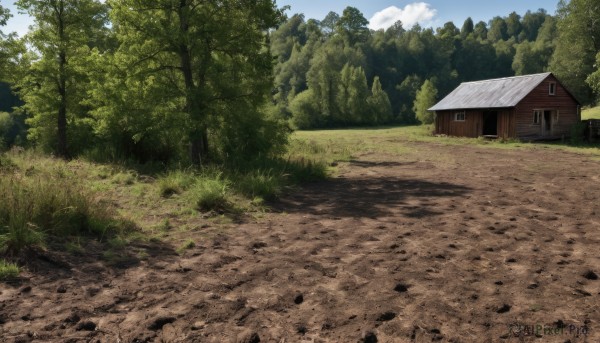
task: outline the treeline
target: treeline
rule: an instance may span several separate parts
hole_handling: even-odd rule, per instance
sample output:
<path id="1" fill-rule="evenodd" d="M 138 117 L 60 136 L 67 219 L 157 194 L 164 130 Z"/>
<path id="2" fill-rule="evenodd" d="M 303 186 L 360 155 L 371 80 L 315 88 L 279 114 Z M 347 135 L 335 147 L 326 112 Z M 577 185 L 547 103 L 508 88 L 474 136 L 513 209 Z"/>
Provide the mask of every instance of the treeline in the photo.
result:
<path id="1" fill-rule="evenodd" d="M 84 154 L 99 159 L 133 159 L 144 162 L 149 160 L 191 162 L 195 164 L 248 160 L 261 156 L 274 156 L 284 149 L 288 132 L 286 125 L 265 115 L 272 88 L 273 60 L 268 44 L 268 32 L 283 22 L 283 14 L 271 0 L 240 1 L 228 0 L 213 2 L 158 0 L 150 2 L 134 0 L 40 0 L 18 0 L 15 4 L 35 21 L 25 38 L 4 32 L 0 37 L 0 79 L 9 83 L 16 95 L 23 101 L 14 114 L 0 116 L 0 127 L 10 128 L 2 136 L 4 143 L 14 143 L 17 138 L 13 131 L 17 117 L 24 118 L 28 126 L 26 137 L 30 145 L 65 158 Z M 0 25 L 5 25 L 10 13 L 0 6 Z"/>
<path id="2" fill-rule="evenodd" d="M 550 15 L 543 9 L 520 16 L 514 12 L 505 17 L 495 17 L 487 23 L 481 21 L 475 24 L 470 17 L 459 28 L 451 21 L 434 30 L 417 25 L 407 30 L 400 21 L 386 30 L 373 31 L 367 28 L 368 22 L 357 8 L 347 7 L 341 15 L 331 12 L 322 20 L 306 19 L 300 14 L 292 16 L 271 35 L 271 51 L 278 57 L 275 72 L 274 113 L 299 129 L 336 127 L 352 125 L 408 124 L 433 121 L 433 116 L 426 109 L 462 82 L 468 81 L 552 71 L 569 87 L 585 105 L 595 101 L 593 90 L 600 91 L 599 83 L 600 71 L 593 75 L 594 61 L 600 40 L 599 27 L 600 11 L 591 0 L 574 0 L 568 3 L 560 2 L 557 16 Z"/>
<path id="3" fill-rule="evenodd" d="M 301 15 L 286 16 L 272 0 L 200 2 L 189 0 L 155 0 L 152 5 L 136 0 L 18 0 L 17 7 L 33 18 L 35 24 L 25 37 L 0 32 L 0 81 L 7 82 L 22 102 L 11 102 L 12 114 L 0 113 L 0 144 L 28 144 L 63 157 L 86 155 L 99 159 L 126 159 L 192 162 L 251 160 L 258 156 L 274 156 L 284 151 L 290 128 L 316 128 L 401 123 L 432 122 L 433 116 L 425 110 L 463 81 L 553 71 L 584 104 L 593 104 L 600 93 L 600 9 L 593 0 L 560 1 L 556 17 L 542 10 L 493 18 L 487 23 L 468 19 L 459 27 L 450 21 L 436 30 L 417 25 L 407 30 L 400 22 L 385 30 L 371 31 L 361 11 L 349 6 L 341 15 L 331 12 L 321 22 Z M 0 6 L 0 26 L 5 25 L 10 13 Z M 6 88 L 0 87 L 1 99 L 8 98 Z"/>

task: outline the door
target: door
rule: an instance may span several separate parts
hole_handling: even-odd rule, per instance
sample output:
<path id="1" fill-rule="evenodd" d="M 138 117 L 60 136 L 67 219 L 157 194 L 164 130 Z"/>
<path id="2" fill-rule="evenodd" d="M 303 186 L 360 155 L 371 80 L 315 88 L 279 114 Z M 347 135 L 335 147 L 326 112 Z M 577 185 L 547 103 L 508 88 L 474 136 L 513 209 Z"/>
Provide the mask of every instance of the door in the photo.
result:
<path id="1" fill-rule="evenodd" d="M 548 110 L 543 111 L 542 124 L 542 135 L 544 136 L 548 136 L 552 135 L 553 128 L 552 115 L 552 111 Z"/>
<path id="2" fill-rule="evenodd" d="M 496 111 L 488 111 L 483 113 L 483 133 L 482 131 L 483 136 L 497 136 L 498 134 L 498 112 Z"/>

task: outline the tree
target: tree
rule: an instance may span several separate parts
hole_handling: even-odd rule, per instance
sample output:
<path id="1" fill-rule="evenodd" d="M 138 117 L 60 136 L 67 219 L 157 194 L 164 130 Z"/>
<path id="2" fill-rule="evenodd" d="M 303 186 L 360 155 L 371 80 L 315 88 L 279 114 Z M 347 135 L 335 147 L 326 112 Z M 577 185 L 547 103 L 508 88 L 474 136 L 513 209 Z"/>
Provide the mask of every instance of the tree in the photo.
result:
<path id="1" fill-rule="evenodd" d="M 474 32 L 474 25 L 473 21 L 471 17 L 468 17 L 465 21 L 461 29 L 460 35 L 461 33 L 461 38 L 464 39 Z"/>
<path id="2" fill-rule="evenodd" d="M 417 93 L 413 108 L 417 118 L 421 123 L 426 124 L 430 124 L 434 122 L 435 117 L 433 112 L 428 111 L 428 109 L 435 105 L 437 96 L 437 90 L 431 80 L 426 80 L 420 89 Z"/>
<path id="3" fill-rule="evenodd" d="M 268 39 L 267 32 L 281 22 L 282 14 L 271 0 L 243 1 L 226 0 L 222 1 L 166 0 L 153 1 L 151 6 L 140 0 L 113 0 L 111 13 L 121 46 L 115 58 L 120 70 L 127 70 L 125 83 L 135 88 L 140 97 L 147 96 L 147 88 L 151 88 L 153 97 L 150 101 L 162 103 L 160 108 L 152 110 L 158 119 L 172 115 L 182 120 L 183 126 L 178 128 L 189 147 L 189 156 L 192 163 L 199 166 L 208 159 L 210 150 L 222 156 L 249 157 L 268 152 L 277 147 L 277 143 L 268 141 L 268 137 L 274 137 L 267 128 L 272 124 L 260 111 L 271 90 L 272 58 L 267 46 Z M 108 111 L 113 116 L 119 116 L 118 107 Z M 137 139 L 145 132 L 133 132 Z"/>
<path id="4" fill-rule="evenodd" d="M 379 77 L 375 77 L 373 83 L 371 91 L 371 95 L 367 100 L 369 107 L 369 109 L 371 120 L 368 124 L 381 124 L 390 122 L 393 114 L 391 104 L 387 93 L 383 90 L 380 82 Z"/>
<path id="5" fill-rule="evenodd" d="M 491 42 L 495 42 L 508 39 L 508 35 L 507 31 L 508 29 L 506 21 L 501 17 L 496 16 L 490 22 L 490 28 L 488 34 L 487 32 L 487 37 Z"/>
<path id="6" fill-rule="evenodd" d="M 479 21 L 475 26 L 473 34 L 474 33 L 475 38 L 476 38 L 480 40 L 487 40 L 488 36 L 488 29 L 486 23 L 482 21 Z"/>
<path id="7" fill-rule="evenodd" d="M 320 23 L 323 31 L 328 35 L 332 34 L 335 30 L 340 19 L 340 16 L 336 12 L 330 11 L 327 15 Z"/>
<path id="8" fill-rule="evenodd" d="M 31 64 L 24 67 L 25 73 L 16 84 L 19 94 L 25 103 L 24 110 L 32 115 L 29 122 L 32 127 L 29 135 L 40 144 L 53 146 L 58 156 L 68 158 L 70 154 L 68 144 L 68 123 L 74 124 L 84 113 L 79 104 L 86 93 L 80 89 L 86 84 L 85 73 L 78 65 L 89 52 L 90 45 L 102 32 L 106 22 L 106 6 L 98 0 L 19 0 L 16 6 L 25 11 L 35 20 L 35 26 L 26 38 L 29 45 L 33 47 L 31 54 Z"/>
<path id="9" fill-rule="evenodd" d="M 358 42 L 365 42 L 369 33 L 367 26 L 369 22 L 357 8 L 349 6 L 345 8 L 342 15 L 336 24 L 336 28 L 339 33 L 348 39 L 351 44 Z"/>
<path id="10" fill-rule="evenodd" d="M 557 12 L 558 18 L 557 26 L 559 34 L 556 44 L 556 49 L 551 60 L 550 69 L 583 103 L 590 104 L 593 100 L 592 88 L 584 81 L 593 73 L 597 55 L 600 51 L 600 7 L 597 1 L 591 0 L 572 0 L 568 2 L 560 1 Z M 587 81 L 594 82 L 593 78 Z"/>
<path id="11" fill-rule="evenodd" d="M 517 39 L 522 30 L 521 18 L 517 13 L 513 11 L 513 12 L 509 14 L 508 18 L 505 20 L 507 28 L 507 33 L 508 37 L 513 37 Z"/>

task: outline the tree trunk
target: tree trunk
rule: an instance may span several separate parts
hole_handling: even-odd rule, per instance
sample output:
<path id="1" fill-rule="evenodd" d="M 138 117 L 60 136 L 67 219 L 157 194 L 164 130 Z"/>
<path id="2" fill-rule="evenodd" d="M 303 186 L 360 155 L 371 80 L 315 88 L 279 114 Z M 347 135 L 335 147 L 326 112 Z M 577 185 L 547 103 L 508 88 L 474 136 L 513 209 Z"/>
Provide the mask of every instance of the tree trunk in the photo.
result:
<path id="1" fill-rule="evenodd" d="M 57 122 L 57 155 L 65 159 L 69 158 L 67 138 L 67 100 L 66 77 L 66 69 L 67 61 L 65 48 L 61 45 L 65 41 L 63 16 L 64 4 L 61 0 L 57 15 L 58 19 L 58 26 L 59 40 L 61 44 L 59 55 L 59 70 L 58 81 L 59 103 Z"/>
<path id="2" fill-rule="evenodd" d="M 206 130 L 202 125 L 203 115 L 203 110 L 198 98 L 198 90 L 193 78 L 193 69 L 190 49 L 187 41 L 183 40 L 179 44 L 178 50 L 181 66 L 181 71 L 184 77 L 186 97 L 186 108 L 193 123 L 196 127 L 191 130 L 189 135 L 190 145 L 190 159 L 193 164 L 200 167 L 206 160 L 208 153 L 208 144 Z M 178 11 L 181 37 L 185 37 L 189 34 L 188 13 L 190 5 L 187 0 L 180 0 Z"/>

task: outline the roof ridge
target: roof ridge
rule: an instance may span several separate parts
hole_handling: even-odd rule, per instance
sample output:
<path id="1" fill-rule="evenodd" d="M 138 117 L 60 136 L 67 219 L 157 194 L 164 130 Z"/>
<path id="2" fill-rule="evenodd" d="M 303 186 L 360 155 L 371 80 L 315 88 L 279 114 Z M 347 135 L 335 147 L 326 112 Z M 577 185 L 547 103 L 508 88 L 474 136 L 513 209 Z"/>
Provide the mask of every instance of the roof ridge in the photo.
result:
<path id="1" fill-rule="evenodd" d="M 549 72 L 544 72 L 546 73 L 540 73 L 524 75 L 507 77 L 491 79 L 481 80 L 474 81 L 462 82 L 462 84 L 468 84 L 481 83 L 488 82 L 505 80 L 512 79 L 523 78 L 537 76 L 541 76 L 543 75 L 548 76 L 553 73 Z"/>

